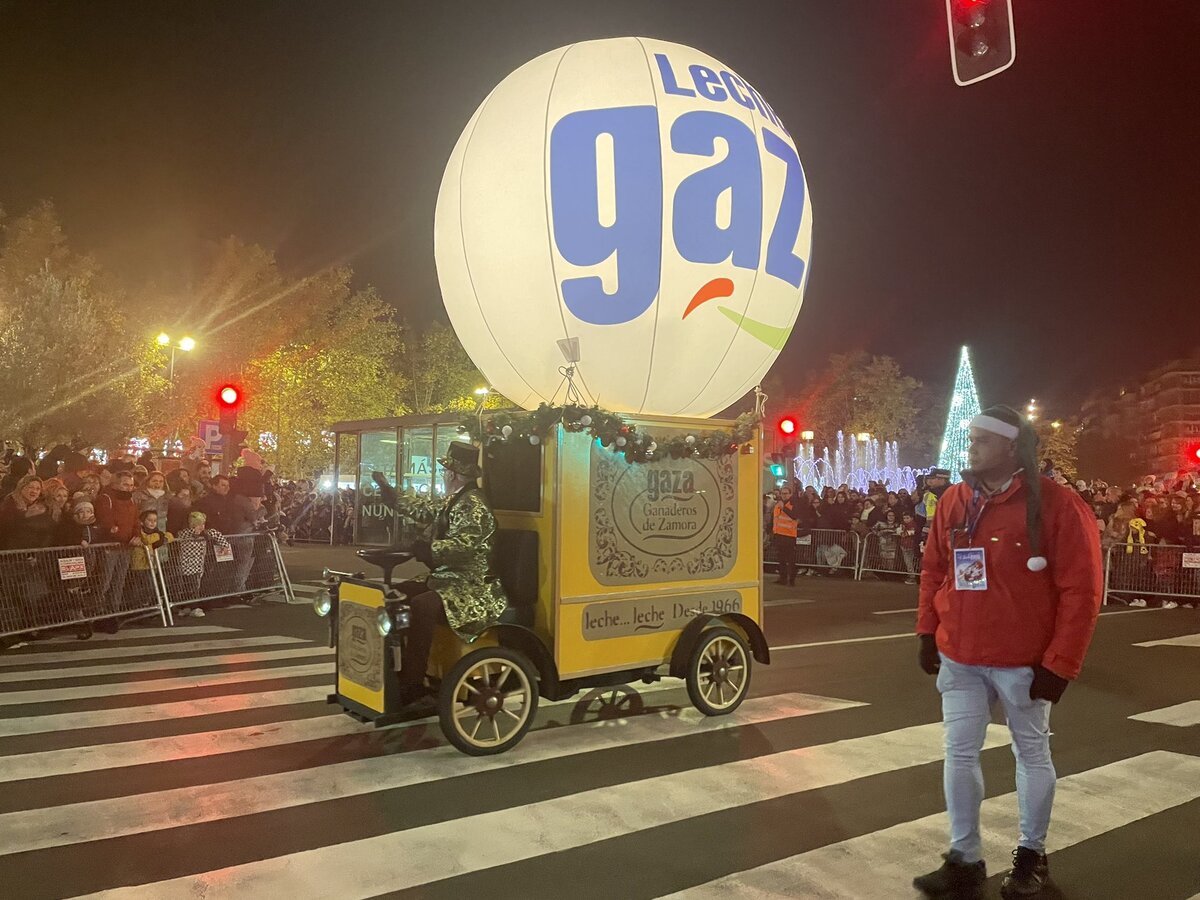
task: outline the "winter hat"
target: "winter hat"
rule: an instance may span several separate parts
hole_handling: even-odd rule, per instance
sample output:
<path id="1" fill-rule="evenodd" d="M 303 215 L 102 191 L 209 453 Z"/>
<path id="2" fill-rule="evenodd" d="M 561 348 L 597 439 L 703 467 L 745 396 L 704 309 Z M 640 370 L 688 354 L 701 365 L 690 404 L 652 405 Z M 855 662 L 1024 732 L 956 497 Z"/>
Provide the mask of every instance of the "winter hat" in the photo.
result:
<path id="1" fill-rule="evenodd" d="M 250 497 L 264 497 L 262 472 L 247 464 L 237 469 L 231 482 L 231 489 L 234 494 Z"/>
<path id="2" fill-rule="evenodd" d="M 970 421 L 970 427 L 997 434 L 1016 443 L 1016 462 L 1025 473 L 1026 495 L 1026 516 L 1031 555 L 1027 562 L 1028 570 L 1035 572 L 1045 570 L 1048 561 L 1041 554 L 1041 481 L 1038 471 L 1038 438 L 1030 422 L 1016 410 L 1006 406 L 994 406 L 985 410 Z"/>

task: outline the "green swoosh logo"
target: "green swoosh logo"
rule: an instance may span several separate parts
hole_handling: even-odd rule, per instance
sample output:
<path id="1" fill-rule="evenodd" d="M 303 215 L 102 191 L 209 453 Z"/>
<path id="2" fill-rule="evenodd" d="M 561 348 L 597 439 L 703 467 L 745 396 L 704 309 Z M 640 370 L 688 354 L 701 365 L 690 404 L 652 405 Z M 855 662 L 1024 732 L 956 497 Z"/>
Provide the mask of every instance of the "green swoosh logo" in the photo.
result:
<path id="1" fill-rule="evenodd" d="M 786 328 L 774 326 L 751 319 L 727 307 L 718 306 L 719 311 L 734 323 L 739 328 L 774 350 L 782 350 L 790 334 L 791 328 Z"/>

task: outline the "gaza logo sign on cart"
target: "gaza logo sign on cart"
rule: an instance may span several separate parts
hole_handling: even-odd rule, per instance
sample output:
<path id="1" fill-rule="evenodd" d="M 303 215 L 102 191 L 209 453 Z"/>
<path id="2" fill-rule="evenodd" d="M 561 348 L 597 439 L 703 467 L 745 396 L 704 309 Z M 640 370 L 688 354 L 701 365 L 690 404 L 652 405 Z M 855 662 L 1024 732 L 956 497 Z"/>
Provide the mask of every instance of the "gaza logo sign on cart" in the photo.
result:
<path id="1" fill-rule="evenodd" d="M 505 78 L 475 111 L 452 152 L 439 193 L 435 224 L 435 251 L 443 298 L 450 320 L 469 355 L 496 389 L 526 409 L 552 399 L 563 383 L 557 340 L 578 336 L 582 354 L 577 380 L 589 400 L 619 412 L 708 416 L 730 405 L 761 380 L 787 339 L 801 306 L 811 249 L 812 211 L 804 175 L 792 137 L 759 91 L 724 64 L 692 48 L 643 38 L 620 38 L 569 45 L 534 59 Z"/>

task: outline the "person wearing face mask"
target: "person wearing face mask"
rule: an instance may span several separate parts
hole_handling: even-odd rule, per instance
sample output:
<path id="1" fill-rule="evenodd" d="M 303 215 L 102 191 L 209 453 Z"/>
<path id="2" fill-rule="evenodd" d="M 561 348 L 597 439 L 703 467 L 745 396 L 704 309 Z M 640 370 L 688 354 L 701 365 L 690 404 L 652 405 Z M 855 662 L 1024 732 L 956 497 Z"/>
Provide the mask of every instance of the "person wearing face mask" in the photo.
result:
<path id="1" fill-rule="evenodd" d="M 163 474 L 156 471 L 148 472 L 142 487 L 133 492 L 132 499 L 137 506 L 139 513 L 152 509 L 156 514 L 156 519 L 160 531 L 166 532 L 169 507 L 169 496 L 166 490 L 166 481 Z"/>

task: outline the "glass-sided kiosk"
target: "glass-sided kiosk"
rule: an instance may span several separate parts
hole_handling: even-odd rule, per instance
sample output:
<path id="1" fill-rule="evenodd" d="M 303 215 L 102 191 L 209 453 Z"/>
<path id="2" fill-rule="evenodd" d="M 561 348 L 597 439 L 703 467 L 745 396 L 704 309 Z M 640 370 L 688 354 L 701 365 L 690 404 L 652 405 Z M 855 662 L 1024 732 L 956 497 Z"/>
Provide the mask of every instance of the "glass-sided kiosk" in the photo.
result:
<path id="1" fill-rule="evenodd" d="M 452 412 L 339 422 L 330 427 L 335 436 L 334 490 L 353 492 L 352 544 L 367 546 L 387 546 L 392 544 L 398 525 L 397 514 L 382 501 L 371 473 L 379 471 L 401 492 L 411 490 L 421 494 L 441 495 L 443 481 L 438 459 L 445 457 L 449 444 L 456 440 L 469 441 L 459 430 L 462 413 Z M 337 516 L 337 503 L 332 514 Z"/>

